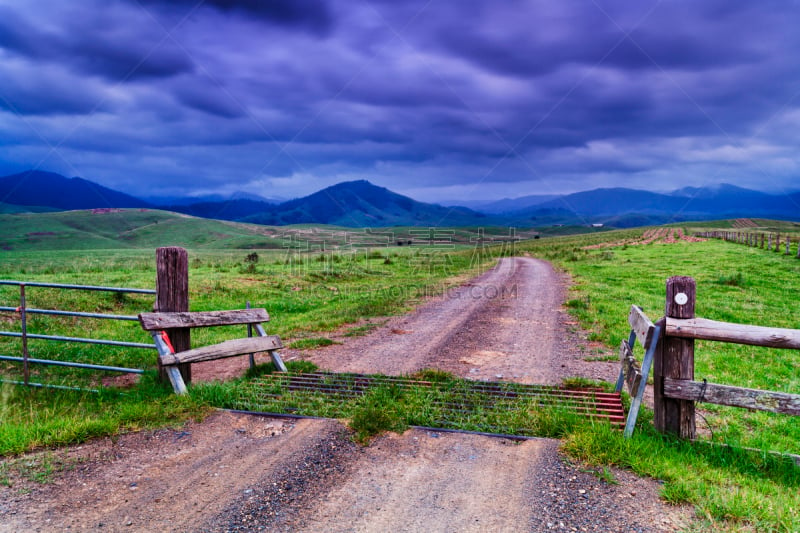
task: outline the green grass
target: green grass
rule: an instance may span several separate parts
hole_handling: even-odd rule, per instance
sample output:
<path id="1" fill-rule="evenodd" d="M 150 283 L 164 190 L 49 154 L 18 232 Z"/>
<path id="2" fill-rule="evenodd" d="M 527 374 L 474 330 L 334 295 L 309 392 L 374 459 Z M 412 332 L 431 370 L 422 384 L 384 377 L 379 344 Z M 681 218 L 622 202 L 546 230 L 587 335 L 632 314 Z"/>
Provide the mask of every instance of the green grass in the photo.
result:
<path id="1" fill-rule="evenodd" d="M 64 391 L 48 389 L 32 389 L 0 383 L 0 449 L 3 455 L 16 454 L 36 448 L 60 446 L 83 442 L 91 438 L 110 435 L 121 432 L 181 423 L 188 418 L 202 418 L 211 408 L 207 405 L 198 403 L 188 397 L 176 397 L 169 388 L 155 382 L 155 373 L 145 376 L 139 386 L 122 394 L 118 391 L 102 389 L 97 393 L 86 391 Z"/>
<path id="2" fill-rule="evenodd" d="M 288 348 L 297 349 L 311 349 L 328 346 L 338 343 L 326 337 L 315 337 L 313 338 L 305 338 L 296 340 L 290 343 Z"/>
<path id="3" fill-rule="evenodd" d="M 121 249 L 139 249 L 150 247 L 177 245 L 194 248 L 246 248 L 280 249 L 288 243 L 286 235 L 268 231 L 258 226 L 195 218 L 164 211 L 152 210 L 127 209 L 101 213 L 89 211 L 74 211 L 47 213 L 0 214 L 0 249 L 19 252 L 31 251 Z"/>
<path id="4" fill-rule="evenodd" d="M 800 262 L 795 258 L 722 241 L 708 241 L 703 243 L 657 244 L 582 251 L 577 259 L 571 259 L 576 252 L 569 247 L 553 260 L 572 274 L 575 282 L 566 307 L 590 333 L 590 337 L 614 349 L 628 333 L 627 315 L 631 304 L 637 304 L 654 321 L 663 315 L 666 278 L 675 275 L 693 276 L 697 282 L 696 316 L 729 322 L 800 329 L 800 320 L 794 295 L 800 291 Z M 800 392 L 800 376 L 797 372 L 798 356 L 796 351 L 697 341 L 695 353 L 695 379 L 716 383 L 794 393 Z M 788 416 L 703 404 L 703 419 L 698 421 L 701 426 L 706 422 L 718 441 L 792 453 L 800 453 L 800 426 L 796 419 Z M 613 259 L 607 259 L 603 254 L 611 251 Z"/>
<path id="5" fill-rule="evenodd" d="M 708 530 L 716 531 L 723 529 L 795 532 L 800 525 L 797 510 L 800 506 L 800 469 L 791 459 L 781 456 L 714 445 L 706 441 L 693 442 L 676 440 L 656 433 L 651 425 L 642 425 L 629 440 L 622 437 L 619 432 L 600 426 L 575 428 L 565 440 L 564 450 L 572 456 L 591 465 L 620 467 L 663 481 L 662 497 L 669 503 L 694 505 L 700 517 L 706 520 Z"/>
<path id="6" fill-rule="evenodd" d="M 170 212 L 150 209 L 124 209 L 101 212 L 87 210 L 43 213 L 22 212 L 17 208 L 0 203 L 0 250 L 17 252 L 44 251 L 131 249 L 154 248 L 160 246 L 181 246 L 195 250 L 202 249 L 282 250 L 290 248 L 325 251 L 382 246 L 423 246 L 432 239 L 444 239 L 451 243 L 464 246 L 471 246 L 480 234 L 489 241 L 509 238 L 509 229 L 502 227 L 473 228 L 469 227 L 437 230 L 426 228 L 400 226 L 376 229 L 313 225 L 268 226 L 198 218 Z M 515 235 L 520 238 L 533 238 L 536 230 L 515 230 Z"/>
<path id="7" fill-rule="evenodd" d="M 521 248 L 555 263 L 570 274 L 574 282 L 566 306 L 592 338 L 615 350 L 628 334 L 627 314 L 631 304 L 639 305 L 653 321 L 664 315 L 666 278 L 676 275 L 688 275 L 697 279 L 697 316 L 728 322 L 800 329 L 800 316 L 797 312 L 796 296 L 800 287 L 800 261 L 794 257 L 716 240 L 698 243 L 632 245 L 643 229 L 605 234 L 526 243 Z M 694 504 L 710 531 L 724 528 L 766 531 L 797 531 L 800 527 L 800 490 L 800 469 L 788 459 L 779 459 L 766 451 L 800 454 L 800 424 L 797 417 L 707 404 L 698 404 L 699 443 L 680 442 L 654 433 L 651 412 L 642 413 L 633 438 L 625 441 L 618 433 L 593 429 L 576 431 L 565 440 L 568 453 L 595 465 L 618 465 L 665 482 L 662 494 L 669 502 Z M 697 341 L 695 352 L 695 379 L 723 384 L 800 394 L 799 358 L 796 351 Z M 604 240 L 623 244 L 608 248 L 585 248 Z M 763 451 L 750 454 L 743 448 L 754 448 Z M 775 223 L 786 232 L 789 223 Z"/>

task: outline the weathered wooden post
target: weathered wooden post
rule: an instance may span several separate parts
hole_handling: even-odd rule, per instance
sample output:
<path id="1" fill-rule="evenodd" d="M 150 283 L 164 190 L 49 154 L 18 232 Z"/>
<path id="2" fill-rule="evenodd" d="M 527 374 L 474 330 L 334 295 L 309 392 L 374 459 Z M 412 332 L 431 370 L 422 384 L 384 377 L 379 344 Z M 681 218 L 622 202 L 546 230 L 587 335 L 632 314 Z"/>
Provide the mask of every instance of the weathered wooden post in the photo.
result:
<path id="1" fill-rule="evenodd" d="M 790 255 L 790 245 L 791 239 L 789 235 L 788 234 L 786 238 L 785 249 L 785 255 Z"/>
<path id="2" fill-rule="evenodd" d="M 157 279 L 156 284 L 156 302 L 154 312 L 187 312 L 189 308 L 188 254 L 185 249 L 178 247 L 161 247 L 156 250 Z M 166 330 L 173 347 L 176 352 L 184 351 L 190 349 L 190 328 L 176 328 Z M 180 364 L 179 369 L 185 384 L 191 383 L 191 364 Z M 159 375 L 163 381 L 168 381 L 165 371 L 160 366 Z"/>
<path id="3" fill-rule="evenodd" d="M 763 249 L 764 249 L 765 241 L 765 236 L 762 232 L 760 241 L 760 248 Z"/>
<path id="4" fill-rule="evenodd" d="M 656 429 L 662 432 L 675 434 L 683 438 L 693 439 L 696 433 L 695 420 L 695 407 L 693 401 L 667 398 L 663 394 L 663 382 L 665 377 L 694 380 L 694 339 L 662 336 L 656 349 L 654 361 L 654 421 Z M 696 283 L 692 277 L 678 276 L 667 279 L 665 317 L 686 319 L 695 317 Z"/>

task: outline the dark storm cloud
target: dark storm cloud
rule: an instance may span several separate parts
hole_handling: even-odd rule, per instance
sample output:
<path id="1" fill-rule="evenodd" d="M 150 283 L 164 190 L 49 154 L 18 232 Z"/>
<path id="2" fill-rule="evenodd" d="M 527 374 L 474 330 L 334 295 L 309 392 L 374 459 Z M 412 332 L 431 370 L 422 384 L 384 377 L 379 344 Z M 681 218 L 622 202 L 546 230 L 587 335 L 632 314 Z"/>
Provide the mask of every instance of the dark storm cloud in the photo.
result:
<path id="1" fill-rule="evenodd" d="M 0 90 L 0 109 L 23 116 L 32 115 L 80 114 L 89 113 L 103 107 L 97 104 L 103 100 L 102 90 L 96 86 L 90 87 L 76 87 L 63 83 L 70 78 L 58 72 L 48 72 L 43 69 L 32 71 L 8 65 L 0 65 L 0 77 L 5 79 Z"/>
<path id="2" fill-rule="evenodd" d="M 0 7 L 0 47 L 16 55 L 44 64 L 68 65 L 82 74 L 103 76 L 113 82 L 149 78 L 166 77 L 189 71 L 193 68 L 192 63 L 185 53 L 164 40 L 163 31 L 149 29 L 141 32 L 131 32 L 106 14 L 93 9 L 76 10 L 75 17 L 64 21 L 62 27 L 57 30 L 37 24 L 32 17 L 24 17 L 7 8 Z"/>
<path id="3" fill-rule="evenodd" d="M 222 13 L 233 14 L 254 18 L 271 23 L 304 29 L 320 35 L 328 34 L 333 24 L 333 17 L 325 0 L 207 0 L 203 1 L 193 0 L 143 0 L 143 4 L 153 6 L 168 8 L 180 7 L 185 9 L 212 8 Z"/>
<path id="4" fill-rule="evenodd" d="M 242 187 L 277 188 L 266 193 L 292 197 L 341 180 L 365 178 L 398 190 L 430 191 L 422 199 L 438 200 L 448 194 L 506 195 L 510 183 L 520 195 L 548 188 L 585 189 L 608 184 L 642 186 L 658 181 L 679 186 L 735 174 L 747 183 L 790 184 L 800 170 L 796 133 L 800 128 L 800 39 L 795 27 L 800 8 L 787 2 L 701 1 L 629 1 L 563 2 L 539 0 L 388 1 L 308 0 L 195 0 L 106 2 L 86 0 L 67 3 L 44 0 L 7 4 L 0 0 L 0 169 L 32 165 L 52 156 L 43 138 L 59 146 L 57 171 L 135 188 L 192 188 L 209 191 Z M 1 148 L 12 142 L 20 146 L 12 153 Z"/>
<path id="5" fill-rule="evenodd" d="M 232 118 L 241 117 L 245 114 L 242 107 L 220 90 L 214 91 L 210 84 L 199 84 L 194 80 L 188 80 L 174 88 L 172 92 L 176 99 L 182 104 L 191 108 L 224 118 Z"/>
<path id="6" fill-rule="evenodd" d="M 454 6 L 447 6 L 442 30 L 429 34 L 434 44 L 485 69 L 508 75 L 531 77 L 553 72 L 569 64 L 597 65 L 603 64 L 627 70 L 669 68 L 680 68 L 692 70 L 757 61 L 768 52 L 749 40 L 738 38 L 743 34 L 759 33 L 752 25 L 753 19 L 773 19 L 763 4 L 732 2 L 716 5 L 711 2 L 612 2 L 604 1 L 592 3 L 532 1 L 511 3 L 512 9 L 499 10 L 491 3 L 477 3 L 474 8 L 460 11 Z M 736 3 L 739 8 L 721 9 Z"/>

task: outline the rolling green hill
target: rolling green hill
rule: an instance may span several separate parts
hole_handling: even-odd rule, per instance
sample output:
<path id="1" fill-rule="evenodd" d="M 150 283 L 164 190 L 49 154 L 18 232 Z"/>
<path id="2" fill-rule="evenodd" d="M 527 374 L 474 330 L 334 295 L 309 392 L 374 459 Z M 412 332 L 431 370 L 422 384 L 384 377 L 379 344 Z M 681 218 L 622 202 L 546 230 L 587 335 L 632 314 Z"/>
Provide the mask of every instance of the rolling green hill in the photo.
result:
<path id="1" fill-rule="evenodd" d="M 71 211 L 51 213 L 0 214 L 0 249 L 8 251 L 148 248 L 173 245 L 194 248 L 282 248 L 286 239 L 264 227 L 196 218 L 169 212 L 155 210 L 129 209 L 117 210 Z"/>
<path id="2" fill-rule="evenodd" d="M 25 213 L 41 213 L 58 211 L 58 209 L 48 207 L 34 206 L 26 206 L 11 204 L 0 202 L 0 214 Z"/>
<path id="3" fill-rule="evenodd" d="M 303 224 L 274 227 L 206 219 L 165 211 L 145 209 L 105 209 L 43 213 L 12 213 L 0 214 L 0 250 L 11 251 L 123 249 L 155 248 L 161 246 L 181 246 L 193 249 L 284 249 L 289 247 L 300 250 L 316 251 L 350 247 L 428 245 L 435 241 L 438 246 L 453 244 L 473 245 L 481 234 L 487 242 L 511 239 L 509 227 L 462 227 L 450 229 L 442 228 L 435 229 L 405 226 L 378 229 L 354 228 L 317 224 Z M 532 239 L 539 233 L 531 230 L 513 230 L 516 239 Z"/>

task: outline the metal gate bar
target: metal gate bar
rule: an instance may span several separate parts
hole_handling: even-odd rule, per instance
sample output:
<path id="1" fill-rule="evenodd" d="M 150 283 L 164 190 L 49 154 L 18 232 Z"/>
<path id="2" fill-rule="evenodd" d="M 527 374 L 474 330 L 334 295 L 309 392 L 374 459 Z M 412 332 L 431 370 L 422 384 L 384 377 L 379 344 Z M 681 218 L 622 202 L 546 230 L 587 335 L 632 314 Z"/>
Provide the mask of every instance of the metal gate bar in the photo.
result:
<path id="1" fill-rule="evenodd" d="M 130 373 L 143 374 L 143 370 L 112 366 L 73 362 L 29 358 L 28 339 L 38 339 L 54 341 L 84 343 L 146 349 L 156 349 L 155 345 L 143 343 L 74 337 L 55 335 L 32 334 L 27 332 L 27 314 L 34 314 L 128 321 L 139 321 L 137 316 L 30 308 L 26 305 L 26 287 L 32 287 L 79 290 L 156 295 L 156 291 L 151 289 L 126 288 L 90 285 L 82 285 L 36 282 L 26 282 L 11 280 L 0 280 L 0 286 L 18 286 L 20 306 L 16 308 L 4 306 L 0 307 L 0 312 L 10 312 L 19 313 L 21 322 L 21 332 L 0 331 L 0 336 L 22 338 L 22 357 L 0 356 L 0 360 L 22 362 L 24 379 L 23 384 L 32 386 L 72 389 L 75 387 L 62 387 L 30 383 L 30 364 L 36 364 Z M 9 383 L 19 383 L 10 381 L 3 381 Z"/>
<path id="2" fill-rule="evenodd" d="M 72 289 L 98 291 L 126 293 L 149 294 L 155 295 L 156 291 L 152 289 L 124 288 L 100 286 L 82 285 L 63 284 L 36 282 L 23 282 L 11 280 L 0 280 L 0 285 L 22 286 L 67 289 Z"/>
<path id="3" fill-rule="evenodd" d="M 52 310 L 30 308 L 26 308 L 26 312 L 30 314 L 39 314 L 63 316 L 70 316 L 88 318 L 92 318 L 116 320 L 138 321 L 138 316 L 130 315 L 120 315 L 96 313 L 76 312 L 72 311 Z M 0 311 L 13 312 L 17 312 L 22 309 L 19 308 L 0 306 Z"/>
<path id="4" fill-rule="evenodd" d="M 56 366 L 70 367 L 109 371 L 127 373 L 144 374 L 144 369 L 137 369 L 102 365 L 98 365 L 65 361 L 50 360 L 42 359 L 28 358 L 27 361 L 31 364 L 38 364 Z M 23 358 L 19 357 L 0 355 L 0 360 L 19 362 L 23 362 Z"/>
<path id="5" fill-rule="evenodd" d="M 30 339 L 39 339 L 59 341 L 85 343 L 103 345 L 130 347 L 148 349 L 156 349 L 154 344 L 128 342 L 126 341 L 118 341 L 99 339 L 83 338 L 35 334 L 28 333 L 24 335 L 21 333 L 0 331 L 0 336 L 20 338 L 24 336 Z"/>

